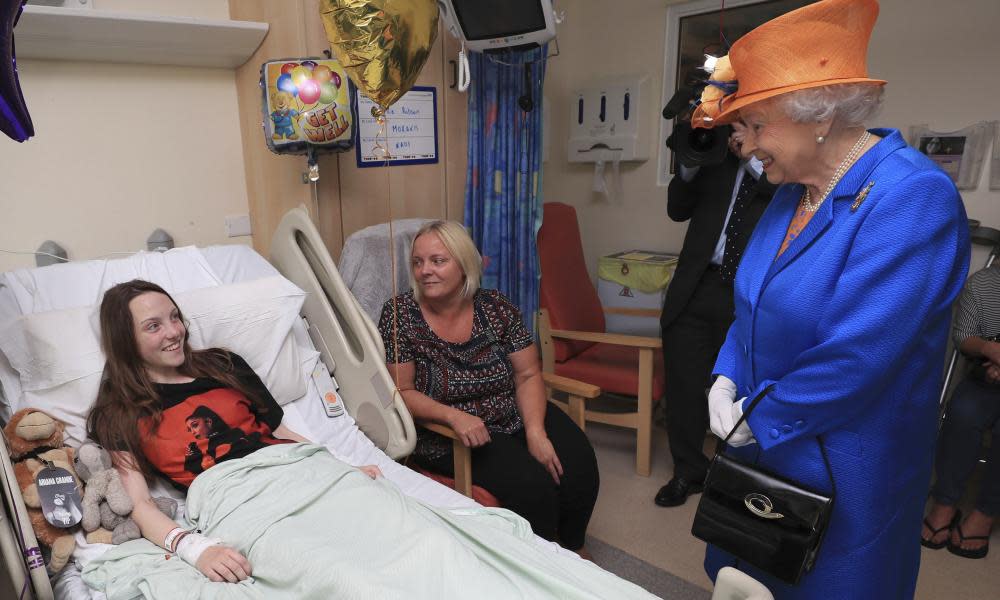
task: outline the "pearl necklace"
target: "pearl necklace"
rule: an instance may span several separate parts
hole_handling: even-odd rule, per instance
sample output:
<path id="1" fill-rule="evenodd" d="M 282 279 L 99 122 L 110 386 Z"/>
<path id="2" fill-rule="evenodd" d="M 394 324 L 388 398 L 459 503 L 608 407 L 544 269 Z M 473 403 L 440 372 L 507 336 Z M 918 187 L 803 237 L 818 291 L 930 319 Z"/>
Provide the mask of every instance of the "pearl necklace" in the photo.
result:
<path id="1" fill-rule="evenodd" d="M 835 171 L 822 196 L 816 201 L 812 200 L 810 192 L 807 187 L 800 202 L 801 208 L 807 212 L 816 212 L 818 209 L 833 190 L 837 184 L 860 154 L 861 150 L 869 140 L 872 134 L 866 130 L 856 142 Z"/>

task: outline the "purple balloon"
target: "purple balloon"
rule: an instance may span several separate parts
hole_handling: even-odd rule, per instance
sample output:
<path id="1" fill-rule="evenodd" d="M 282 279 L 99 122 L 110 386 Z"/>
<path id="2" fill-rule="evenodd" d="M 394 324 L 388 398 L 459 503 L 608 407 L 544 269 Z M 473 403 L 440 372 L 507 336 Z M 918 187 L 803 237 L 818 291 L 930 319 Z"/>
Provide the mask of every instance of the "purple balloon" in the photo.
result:
<path id="1" fill-rule="evenodd" d="M 34 135 L 33 125 L 21 91 L 17 72 L 14 45 L 13 30 L 19 20 L 25 0 L 2 0 L 0 7 L 0 65 L 0 130 L 15 141 L 22 142 Z"/>
<path id="2" fill-rule="evenodd" d="M 307 66 L 309 69 L 314 69 L 317 65 L 318 63 L 314 61 L 310 60 L 306 60 L 299 63 L 303 66 Z"/>
<path id="3" fill-rule="evenodd" d="M 291 74 L 281 74 L 277 80 L 277 89 L 290 93 L 293 95 L 298 95 L 298 88 L 292 80 Z"/>

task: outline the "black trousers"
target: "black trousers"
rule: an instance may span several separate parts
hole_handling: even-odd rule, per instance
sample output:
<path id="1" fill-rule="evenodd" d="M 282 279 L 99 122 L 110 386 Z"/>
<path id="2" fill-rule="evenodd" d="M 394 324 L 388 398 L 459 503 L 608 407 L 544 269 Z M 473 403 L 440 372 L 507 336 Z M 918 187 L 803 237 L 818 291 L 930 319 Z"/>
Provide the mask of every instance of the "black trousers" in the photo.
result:
<path id="1" fill-rule="evenodd" d="M 719 351 L 734 317 L 733 284 L 724 282 L 716 269 L 708 269 L 702 277 L 686 307 L 662 332 L 663 350 L 665 369 L 665 404 L 669 445 L 674 464 L 674 476 L 701 482 L 707 471 L 709 460 L 703 453 L 705 433 L 709 423 L 706 390 L 711 387 L 711 374 Z"/>
<path id="2" fill-rule="evenodd" d="M 560 484 L 556 485 L 550 474 L 528 451 L 524 430 L 511 435 L 491 432 L 491 442 L 472 451 L 472 482 L 493 494 L 503 506 L 528 520 L 536 534 L 547 540 L 560 542 L 566 549 L 577 550 L 584 545 L 586 530 L 598 496 L 599 478 L 596 457 L 587 437 L 561 409 L 550 405 L 547 409 L 544 424 L 546 432 L 554 447 L 564 471 Z M 450 449 L 447 454 L 434 459 L 413 457 L 422 468 L 453 477 L 453 455 Z"/>

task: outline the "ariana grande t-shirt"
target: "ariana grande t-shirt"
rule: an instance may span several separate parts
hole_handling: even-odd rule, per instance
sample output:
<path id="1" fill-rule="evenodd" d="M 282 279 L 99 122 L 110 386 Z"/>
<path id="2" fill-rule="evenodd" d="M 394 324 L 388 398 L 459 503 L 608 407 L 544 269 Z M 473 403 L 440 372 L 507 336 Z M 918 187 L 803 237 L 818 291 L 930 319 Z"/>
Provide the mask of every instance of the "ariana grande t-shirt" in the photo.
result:
<path id="1" fill-rule="evenodd" d="M 198 474 L 223 461 L 246 456 L 265 446 L 292 442 L 274 437 L 272 433 L 281 423 L 283 411 L 256 374 L 238 354 L 230 353 L 236 377 L 259 402 L 254 402 L 238 391 L 212 378 L 198 378 L 191 382 L 178 384 L 155 384 L 161 400 L 162 414 L 159 426 L 153 432 L 148 418 L 139 422 L 143 451 L 155 468 L 182 490 L 186 490 Z"/>

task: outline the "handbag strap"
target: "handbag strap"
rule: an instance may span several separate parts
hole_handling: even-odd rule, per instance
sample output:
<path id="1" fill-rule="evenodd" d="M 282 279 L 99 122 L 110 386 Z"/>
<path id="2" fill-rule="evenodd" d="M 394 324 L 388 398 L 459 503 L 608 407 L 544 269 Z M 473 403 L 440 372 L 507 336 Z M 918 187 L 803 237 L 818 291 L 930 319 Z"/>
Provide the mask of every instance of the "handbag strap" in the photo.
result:
<path id="1" fill-rule="evenodd" d="M 766 387 L 752 400 L 749 406 L 745 409 L 740 417 L 726 437 L 717 444 L 717 454 L 722 453 L 726 445 L 742 423 L 746 421 L 752 411 L 759 403 L 773 388 L 776 384 L 772 383 Z M 824 446 L 822 442 L 822 436 L 817 435 L 816 439 L 831 485 L 832 495 L 836 496 L 836 485 Z"/>

